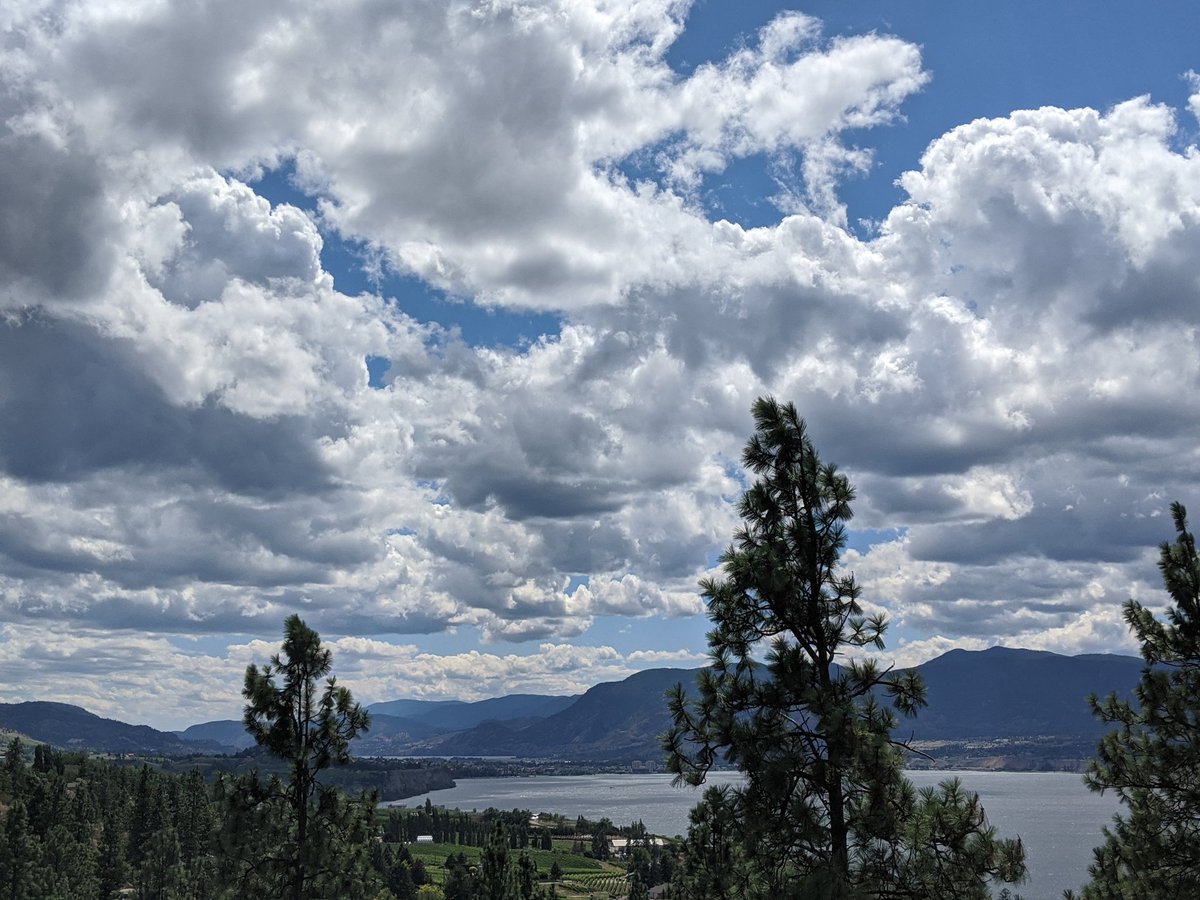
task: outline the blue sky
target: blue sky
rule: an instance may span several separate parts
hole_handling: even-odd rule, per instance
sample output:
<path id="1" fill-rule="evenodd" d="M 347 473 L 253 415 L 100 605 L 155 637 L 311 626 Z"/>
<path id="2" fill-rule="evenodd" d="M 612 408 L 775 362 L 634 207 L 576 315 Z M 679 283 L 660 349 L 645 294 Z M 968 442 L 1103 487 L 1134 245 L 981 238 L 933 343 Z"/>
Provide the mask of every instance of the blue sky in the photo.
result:
<path id="1" fill-rule="evenodd" d="M 20 4 L 2 14 L 0 188 L 12 200 L 0 218 L 0 480 L 1 699 L 61 699 L 131 720 L 174 726 L 236 714 L 241 669 L 270 652 L 284 615 L 298 610 L 332 642 L 342 675 L 362 699 L 480 697 L 516 691 L 571 692 L 654 665 L 699 665 L 708 624 L 695 589 L 731 534 L 751 400 L 766 392 L 798 403 L 822 452 L 850 472 L 860 494 L 848 556 L 871 604 L 892 617 L 888 656 L 901 664 L 999 643 L 1070 653 L 1131 650 L 1119 610 L 1126 596 L 1155 600 L 1154 544 L 1168 536 L 1167 504 L 1195 493 L 1198 408 L 1178 386 L 1200 378 L 1196 341 L 1200 263 L 1197 13 L 1190 4 L 889 2 L 622 4 L 567 0 L 532 6 L 410 0 L 382 12 L 369 5 L 199 3 L 181 10 L 132 1 L 99 8 Z"/>

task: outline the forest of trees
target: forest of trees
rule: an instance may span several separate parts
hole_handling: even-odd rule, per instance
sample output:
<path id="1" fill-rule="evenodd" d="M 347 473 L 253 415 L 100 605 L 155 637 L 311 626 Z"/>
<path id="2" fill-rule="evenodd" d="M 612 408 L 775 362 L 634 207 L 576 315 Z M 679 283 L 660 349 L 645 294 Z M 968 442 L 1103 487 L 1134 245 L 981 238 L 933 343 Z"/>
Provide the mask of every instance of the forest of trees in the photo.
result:
<path id="1" fill-rule="evenodd" d="M 683 842 L 656 842 L 636 823 L 619 829 L 607 820 L 541 827 L 522 810 L 467 813 L 433 807 L 381 814 L 371 791 L 352 797 L 325 782 L 329 768 L 348 762 L 350 740 L 370 727 L 369 716 L 333 676 L 332 653 L 297 615 L 286 619 L 280 653 L 246 670 L 244 724 L 257 743 L 286 766 L 286 775 L 181 775 L 12 739 L 0 766 L 0 900 L 230 900 L 247 896 L 296 900 L 532 900 L 554 895 L 561 871 L 538 871 L 533 854 L 552 850 L 551 833 L 570 840 L 572 852 L 599 860 L 609 857 L 609 836 L 620 832 L 630 841 L 617 895 L 642 900 L 649 886 L 666 882 L 678 900 L 769 898 L 957 900 L 1007 894 L 1024 876 L 1024 849 L 989 826 L 978 798 L 955 779 L 918 793 L 902 772 L 905 742 L 892 734 L 900 718 L 920 714 L 925 688 L 913 674 L 896 675 L 856 651 L 883 647 L 886 619 L 863 613 L 858 583 L 839 563 L 855 492 L 836 467 L 821 461 L 795 408 L 762 398 L 754 407 L 756 429 L 743 458 L 755 480 L 740 502 L 742 524 L 721 560 L 722 574 L 701 584 L 712 621 L 712 662 L 694 698 L 677 689 L 668 699 L 675 727 L 663 738 L 670 770 L 695 785 L 720 761 L 734 764 L 747 776 L 743 788 L 711 788 L 692 812 Z M 1124 806 L 1096 851 L 1084 900 L 1165 900 L 1196 896 L 1200 878 L 1200 561 L 1183 506 L 1174 504 L 1175 541 L 1160 546 L 1160 568 L 1170 601 L 1164 619 L 1132 600 L 1124 613 L 1146 665 L 1133 701 L 1092 698 L 1093 711 L 1113 729 L 1101 742 L 1086 781 L 1095 790 L 1116 792 Z M 437 879 L 411 849 L 422 835 L 460 849 L 439 863 Z"/>

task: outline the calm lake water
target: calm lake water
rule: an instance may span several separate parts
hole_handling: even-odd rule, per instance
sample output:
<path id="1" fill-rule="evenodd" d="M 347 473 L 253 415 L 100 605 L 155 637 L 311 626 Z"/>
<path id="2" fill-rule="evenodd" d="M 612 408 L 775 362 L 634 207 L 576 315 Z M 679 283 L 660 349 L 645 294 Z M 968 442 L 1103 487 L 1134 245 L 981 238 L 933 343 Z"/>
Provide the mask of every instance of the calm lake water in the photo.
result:
<path id="1" fill-rule="evenodd" d="M 1028 900 L 1057 900 L 1065 888 L 1077 887 L 1084 881 L 1092 849 L 1099 841 L 1101 830 L 1119 807 L 1112 793 L 1102 796 L 1087 791 L 1079 775 L 1060 773 L 954 772 L 922 771 L 907 773 L 917 787 L 933 785 L 949 777 L 959 777 L 967 788 L 980 794 L 990 820 L 1004 837 L 1020 836 L 1025 844 L 1030 877 L 1018 890 Z M 422 806 L 428 797 L 434 804 L 463 809 L 528 809 L 562 814 L 572 818 L 581 815 L 593 820 L 605 817 L 620 825 L 640 819 L 652 833 L 672 835 L 685 833 L 688 813 L 702 792 L 685 787 L 672 788 L 670 775 L 647 775 L 600 775 L 457 779 L 457 786 L 397 802 L 393 805 Z M 733 773 L 712 775 L 709 784 L 722 784 L 738 780 Z"/>

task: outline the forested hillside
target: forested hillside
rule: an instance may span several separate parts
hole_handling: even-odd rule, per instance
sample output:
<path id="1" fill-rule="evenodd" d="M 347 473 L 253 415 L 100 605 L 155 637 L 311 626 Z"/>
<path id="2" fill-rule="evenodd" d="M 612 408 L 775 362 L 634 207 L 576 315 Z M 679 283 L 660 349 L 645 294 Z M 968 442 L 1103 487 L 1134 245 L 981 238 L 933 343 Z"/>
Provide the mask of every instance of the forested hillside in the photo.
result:
<path id="1" fill-rule="evenodd" d="M 197 769 L 178 775 L 39 745 L 31 749 L 16 739 L 8 743 L 0 770 L 0 896 L 6 900 L 104 900 L 124 895 L 149 900 L 232 900 L 267 895 L 252 889 L 253 854 L 275 852 L 274 836 L 287 833 L 292 824 L 282 806 L 270 806 L 266 815 L 247 811 L 244 790 L 254 782 L 224 775 L 208 783 Z M 430 882 L 445 880 L 441 862 L 415 858 L 403 842 L 414 842 L 417 834 L 436 833 L 438 840 L 487 849 L 498 827 L 515 848 L 541 846 L 530 833 L 530 813 L 515 811 L 471 814 L 421 810 L 410 820 L 395 812 L 377 820 L 371 800 L 362 805 L 342 799 L 347 813 L 360 824 L 343 832 L 327 832 L 323 853 L 334 855 L 340 887 L 335 890 L 306 888 L 303 897 L 337 897 L 341 900 L 412 900 L 419 896 L 443 896 Z M 550 877 L 550 861 L 528 869 L 531 882 Z M 456 875 L 462 888 L 475 891 L 476 874 L 465 869 Z M 549 827 L 540 829 L 537 840 L 549 842 Z M 526 855 L 513 853 L 514 867 Z"/>
<path id="2" fill-rule="evenodd" d="M 0 777 L 0 799 L 5 810 L 0 853 L 0 896 L 14 900 L 108 898 L 125 886 L 146 897 L 184 896 L 197 900 L 220 897 L 230 875 L 216 851 L 216 835 L 225 822 L 215 791 L 197 772 L 182 777 L 163 774 L 148 767 L 125 768 L 83 754 L 62 752 L 39 744 L 29 765 L 19 739 L 8 744 Z"/>

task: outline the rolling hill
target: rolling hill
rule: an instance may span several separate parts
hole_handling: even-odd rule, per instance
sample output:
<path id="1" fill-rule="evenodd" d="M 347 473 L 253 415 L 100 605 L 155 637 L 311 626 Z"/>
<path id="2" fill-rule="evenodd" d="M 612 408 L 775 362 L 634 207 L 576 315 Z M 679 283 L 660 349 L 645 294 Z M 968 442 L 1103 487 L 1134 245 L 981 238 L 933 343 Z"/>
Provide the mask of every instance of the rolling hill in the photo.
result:
<path id="1" fill-rule="evenodd" d="M 20 732 L 40 741 L 64 748 L 102 750 L 107 752 L 167 755 L 183 755 L 206 752 L 223 752 L 226 748 L 209 740 L 185 741 L 174 734 L 157 730 L 145 725 L 132 725 L 116 720 L 100 717 L 80 707 L 56 702 L 33 701 L 0 705 L 0 727 Z"/>

